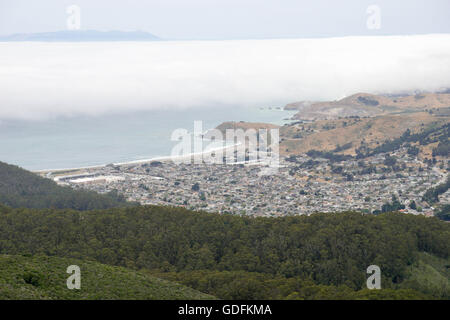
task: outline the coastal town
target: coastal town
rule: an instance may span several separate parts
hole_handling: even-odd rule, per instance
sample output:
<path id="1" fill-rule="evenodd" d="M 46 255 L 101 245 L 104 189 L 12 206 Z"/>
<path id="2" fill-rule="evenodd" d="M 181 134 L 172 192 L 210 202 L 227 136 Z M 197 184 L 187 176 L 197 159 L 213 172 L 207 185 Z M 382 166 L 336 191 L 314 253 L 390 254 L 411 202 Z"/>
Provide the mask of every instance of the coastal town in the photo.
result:
<path id="1" fill-rule="evenodd" d="M 115 191 L 125 196 L 128 200 L 138 202 L 144 205 L 164 205 L 184 207 L 189 209 L 228 214 L 256 216 L 308 215 L 315 212 L 335 212 L 353 210 L 369 213 L 379 212 L 383 205 L 395 200 L 403 205 L 400 211 L 411 214 L 433 215 L 434 208 L 422 198 L 428 189 L 447 181 L 447 164 L 443 162 L 439 163 L 424 163 L 408 153 L 406 149 L 402 148 L 392 153 L 382 153 L 360 160 L 353 158 L 337 162 L 333 162 L 328 159 L 305 155 L 281 157 L 277 170 L 270 174 L 265 174 L 266 165 L 258 163 L 218 164 L 185 164 L 175 163 L 170 160 L 131 164 L 113 165 L 81 170 L 74 174 L 48 173 L 47 177 L 54 179 L 57 183 L 70 186 L 76 189 L 86 189 L 104 193 Z M 450 203 L 450 191 L 439 195 L 440 203 Z"/>
<path id="2" fill-rule="evenodd" d="M 359 93 L 340 100 L 313 104 L 298 102 L 284 107 L 299 111 L 282 126 L 270 123 L 228 121 L 204 132 L 202 122 L 195 122 L 192 138 L 185 129 L 177 133 L 179 143 L 174 149 L 183 151 L 181 156 L 153 159 L 62 171 L 40 173 L 62 185 L 104 193 L 116 192 L 129 200 L 145 205 L 173 206 L 216 213 L 246 216 L 266 216 L 309 215 L 316 212 L 356 211 L 371 214 L 394 211 L 417 215 L 434 216 L 444 206 L 450 204 L 448 172 L 450 94 L 428 94 L 391 97 Z M 202 143 L 205 141 L 219 143 L 219 148 L 205 149 Z M 191 144 L 193 136 L 194 145 L 193 152 Z"/>

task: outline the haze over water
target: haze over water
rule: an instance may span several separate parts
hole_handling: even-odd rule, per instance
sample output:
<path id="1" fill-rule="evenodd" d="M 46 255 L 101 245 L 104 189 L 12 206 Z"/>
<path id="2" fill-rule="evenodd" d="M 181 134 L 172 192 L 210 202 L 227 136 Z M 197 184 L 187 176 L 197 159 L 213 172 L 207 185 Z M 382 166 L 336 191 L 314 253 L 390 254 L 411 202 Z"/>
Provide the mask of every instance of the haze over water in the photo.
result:
<path id="1" fill-rule="evenodd" d="M 177 128 L 192 129 L 194 120 L 203 120 L 205 129 L 212 128 L 226 120 L 280 123 L 293 114 L 276 110 L 260 110 L 259 107 L 278 106 L 300 100 L 335 100 L 358 92 L 385 93 L 419 89 L 431 91 L 450 86 L 450 34 L 432 34 L 430 35 L 353 37 L 314 39 L 217 41 L 198 41 L 55 43 L 34 42 L 0 43 L 0 160 L 19 165 L 31 170 L 66 168 L 123 162 L 169 155 L 174 142 L 170 142 L 170 133 Z"/>
<path id="2" fill-rule="evenodd" d="M 229 108 L 221 109 L 213 108 L 209 110 L 196 109 L 177 111 L 165 111 L 159 110 L 135 112 L 124 114 L 105 115 L 94 117 L 83 116 L 37 121 L 10 120 L 0 123 L 0 161 L 18 165 L 30 170 L 60 169 L 91 166 L 170 156 L 172 148 L 177 142 L 171 140 L 172 131 L 179 128 L 184 128 L 192 133 L 195 120 L 203 120 L 203 130 L 212 129 L 224 121 L 247 121 L 270 122 L 278 124 L 284 123 L 284 119 L 291 117 L 294 112 L 274 109 L 244 108 Z"/>

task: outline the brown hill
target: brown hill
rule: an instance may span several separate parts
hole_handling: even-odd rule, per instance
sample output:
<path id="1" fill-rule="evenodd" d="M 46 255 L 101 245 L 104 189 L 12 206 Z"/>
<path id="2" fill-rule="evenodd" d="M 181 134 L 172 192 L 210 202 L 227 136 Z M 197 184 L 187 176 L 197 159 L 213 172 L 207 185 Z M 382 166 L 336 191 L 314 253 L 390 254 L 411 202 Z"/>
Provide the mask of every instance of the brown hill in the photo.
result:
<path id="1" fill-rule="evenodd" d="M 369 118 L 354 118 L 327 120 L 319 120 L 312 123 L 302 123 L 293 125 L 285 126 L 280 129 L 280 136 L 281 138 L 280 149 L 281 154 L 301 154 L 313 149 L 324 151 L 341 150 L 340 153 L 349 154 L 355 154 L 355 149 L 361 146 L 362 143 L 371 148 L 375 147 L 388 139 L 399 138 L 408 128 L 414 134 L 432 126 L 441 125 L 450 121 L 449 117 L 441 116 L 436 116 L 427 112 L 415 112 L 398 114 L 382 115 Z"/>
<path id="2" fill-rule="evenodd" d="M 244 131 L 248 129 L 253 129 L 257 130 L 262 129 L 270 129 L 279 128 L 280 126 L 268 123 L 248 122 L 240 121 L 242 122 L 236 122 L 228 121 L 230 122 L 225 122 L 216 127 L 216 129 L 220 130 L 223 134 L 225 134 L 227 129 L 243 129 Z"/>
<path id="3" fill-rule="evenodd" d="M 431 109 L 437 109 L 445 107 L 450 107 L 450 94 L 438 93 L 427 93 L 401 97 L 390 97 L 365 93 L 358 93 L 337 101 L 321 102 L 314 103 L 302 102 L 291 103 L 285 107 L 291 110 L 296 109 L 300 111 L 292 118 L 304 120 L 313 120 L 336 119 L 340 117 L 349 117 L 353 116 L 364 117 L 369 117 L 387 114 L 407 112 L 414 112 Z"/>

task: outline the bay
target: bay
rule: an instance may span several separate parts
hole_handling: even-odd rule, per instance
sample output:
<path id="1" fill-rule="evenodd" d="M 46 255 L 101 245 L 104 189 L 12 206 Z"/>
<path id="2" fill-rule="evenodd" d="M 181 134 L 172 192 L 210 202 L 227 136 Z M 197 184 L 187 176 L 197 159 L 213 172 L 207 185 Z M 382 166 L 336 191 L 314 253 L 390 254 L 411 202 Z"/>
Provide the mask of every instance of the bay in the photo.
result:
<path id="1" fill-rule="evenodd" d="M 101 165 L 111 163 L 118 163 L 169 156 L 173 147 L 177 142 L 171 140 L 171 134 L 175 129 L 182 128 L 192 132 L 194 121 L 199 120 L 203 121 L 203 130 L 211 129 L 225 121 L 239 121 L 266 122 L 282 125 L 296 112 L 282 110 L 276 107 L 252 108 L 241 107 L 213 108 L 208 109 L 162 110 L 156 110 L 95 116 L 85 116 L 58 118 L 49 120 L 30 121 L 18 120 L 3 120 L 0 124 L 0 161 L 18 165 L 29 170 L 64 169 Z"/>

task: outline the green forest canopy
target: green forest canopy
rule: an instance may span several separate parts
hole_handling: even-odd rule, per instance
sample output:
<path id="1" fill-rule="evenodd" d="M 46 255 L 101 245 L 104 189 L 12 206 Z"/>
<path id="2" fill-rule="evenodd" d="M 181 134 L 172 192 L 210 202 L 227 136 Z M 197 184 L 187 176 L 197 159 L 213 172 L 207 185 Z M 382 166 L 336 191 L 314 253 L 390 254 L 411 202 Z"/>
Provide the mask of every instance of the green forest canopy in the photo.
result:
<path id="1" fill-rule="evenodd" d="M 0 203 L 15 208 L 21 207 L 32 208 L 51 208 L 62 209 L 67 208 L 79 210 L 104 209 L 109 208 L 136 205 L 136 203 L 128 203 L 123 197 L 115 192 L 102 195 L 92 191 L 78 190 L 74 190 L 69 187 L 65 187 L 59 186 L 52 180 L 40 177 L 38 175 L 15 166 L 0 162 Z"/>
<path id="2" fill-rule="evenodd" d="M 37 254 L 93 260 L 106 264 L 161 273 L 184 273 L 186 281 L 192 279 L 189 273 L 202 270 L 213 272 L 247 273 L 249 282 L 254 274 L 297 282 L 333 288 L 344 286 L 352 291 L 364 289 L 367 277 L 366 268 L 373 263 L 381 267 L 383 278 L 383 289 L 397 289 L 408 279 L 411 266 L 418 262 L 420 255 L 424 252 L 448 262 L 450 251 L 450 225 L 437 219 L 394 213 L 381 214 L 377 216 L 358 213 L 321 213 L 305 216 L 274 218 L 252 218 L 194 212 L 179 208 L 150 206 L 91 211 L 12 209 L 4 207 L 0 209 L 0 254 Z M 231 292 L 218 297 L 227 297 L 243 288 L 230 288 Z M 448 291 L 442 290 L 433 297 L 448 297 Z M 294 292 L 289 292 L 280 296 L 286 298 Z M 417 289 L 413 285 L 404 289 Z M 176 277 L 177 281 L 188 284 Z M 298 298 L 306 297 L 299 294 Z"/>

